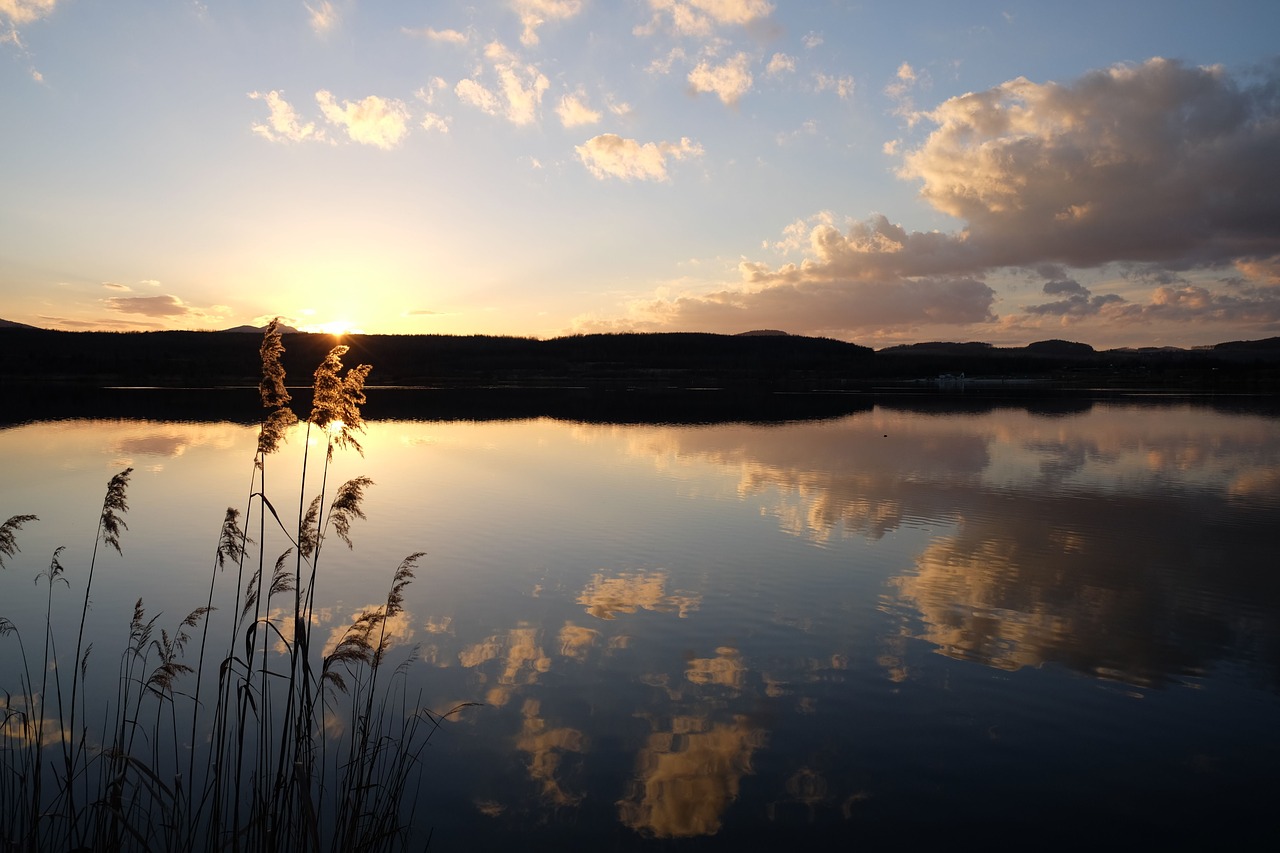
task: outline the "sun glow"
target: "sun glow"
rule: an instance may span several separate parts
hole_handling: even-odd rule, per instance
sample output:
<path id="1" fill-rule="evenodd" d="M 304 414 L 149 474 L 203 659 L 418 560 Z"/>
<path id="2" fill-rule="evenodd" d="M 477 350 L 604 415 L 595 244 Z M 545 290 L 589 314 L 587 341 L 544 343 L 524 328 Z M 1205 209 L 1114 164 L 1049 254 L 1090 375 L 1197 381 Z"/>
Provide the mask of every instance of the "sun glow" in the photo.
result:
<path id="1" fill-rule="evenodd" d="M 354 327 L 354 324 L 346 320 L 333 320 L 324 323 L 320 323 L 303 326 L 301 330 L 306 332 L 330 334 L 336 337 L 341 337 L 348 334 L 358 334 L 363 333 L 361 329 Z"/>

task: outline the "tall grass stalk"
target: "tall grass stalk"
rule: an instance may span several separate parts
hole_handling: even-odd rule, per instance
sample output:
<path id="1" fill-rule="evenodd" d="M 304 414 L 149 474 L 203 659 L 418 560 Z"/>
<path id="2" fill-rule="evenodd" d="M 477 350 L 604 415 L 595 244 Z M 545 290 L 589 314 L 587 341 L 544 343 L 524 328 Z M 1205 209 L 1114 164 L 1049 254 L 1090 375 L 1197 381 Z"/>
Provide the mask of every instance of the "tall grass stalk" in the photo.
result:
<path id="1" fill-rule="evenodd" d="M 403 610 L 403 595 L 423 554 L 411 554 L 395 568 L 385 602 L 359 613 L 330 649 L 313 644 L 321 552 L 330 533 L 350 547 L 371 480 L 359 476 L 330 489 L 330 465 L 338 449 L 359 452 L 367 364 L 344 369 L 345 346 L 335 346 L 315 372 L 296 517 L 281 516 L 267 491 L 268 467 L 295 421 L 280 359 L 284 349 L 278 323 L 272 320 L 263 336 L 261 396 L 266 413 L 262 421 L 244 511 L 228 508 L 219 529 L 206 600 L 169 630 L 137 600 L 117 665 L 114 693 L 89 695 L 91 643 L 86 643 L 86 624 L 101 545 L 122 552 L 130 468 L 110 478 L 88 564 L 71 667 L 59 667 L 54 587 L 72 585 L 59 547 L 36 580 L 46 584 L 42 652 L 33 662 L 15 620 L 0 617 L 0 635 L 15 637 L 21 663 L 16 692 L 5 686 L 0 745 L 0 841 L 6 850 L 109 850 L 350 851 L 399 849 L 410 841 L 415 774 L 422 773 L 422 749 L 445 718 L 463 706 L 438 714 L 408 696 L 407 671 L 414 653 L 384 676 L 391 639 L 388 622 Z M 16 533 L 36 516 L 14 515 L 0 527 L 0 570 L 18 553 Z M 325 443 L 317 496 L 307 503 L 311 434 Z"/>

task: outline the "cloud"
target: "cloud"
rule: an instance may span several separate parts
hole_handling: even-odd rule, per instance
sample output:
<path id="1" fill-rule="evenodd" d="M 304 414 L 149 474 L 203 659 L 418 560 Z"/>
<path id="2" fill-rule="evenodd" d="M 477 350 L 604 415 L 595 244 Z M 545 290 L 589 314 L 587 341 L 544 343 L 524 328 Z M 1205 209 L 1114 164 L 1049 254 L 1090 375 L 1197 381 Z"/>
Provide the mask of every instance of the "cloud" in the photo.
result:
<path id="1" fill-rule="evenodd" d="M 667 159 L 678 160 L 691 156 L 700 156 L 703 152 L 702 147 L 686 138 L 682 138 L 679 143 L 642 143 L 613 134 L 602 134 L 588 140 L 582 145 L 575 148 L 578 157 L 593 175 L 602 180 L 612 177 L 628 181 L 635 180 L 665 181 L 668 177 L 666 169 Z"/>
<path id="2" fill-rule="evenodd" d="M 443 79 L 439 77 L 433 77 L 425 86 L 421 87 L 414 93 L 416 98 L 428 106 L 435 105 L 438 94 L 448 89 L 448 83 Z M 431 117 L 430 112 L 427 117 Z"/>
<path id="3" fill-rule="evenodd" d="M 649 24 L 636 28 L 636 35 L 651 35 L 661 29 L 664 21 L 669 21 L 670 29 L 676 35 L 695 37 L 707 37 L 719 26 L 746 26 L 768 17 L 774 10 L 774 6 L 766 0 L 648 0 L 654 14 Z"/>
<path id="4" fill-rule="evenodd" d="M 786 73 L 794 73 L 796 69 L 796 62 L 795 58 L 783 53 L 774 53 L 770 59 L 766 67 L 766 73 L 770 76 L 779 76 Z"/>
<path id="5" fill-rule="evenodd" d="M 654 58 L 646 68 L 646 71 L 651 74 L 660 75 L 665 75 L 670 74 L 673 67 L 677 61 L 682 62 L 686 60 L 686 53 L 682 48 L 676 47 L 669 50 L 665 56 Z"/>
<path id="6" fill-rule="evenodd" d="M 123 313 L 165 318 L 191 315 L 193 311 L 178 298 L 171 295 L 161 295 L 149 297 L 111 297 L 107 299 L 107 305 L 112 310 Z"/>
<path id="7" fill-rule="evenodd" d="M 994 291 L 982 281 L 970 278 L 933 277 L 885 282 L 860 281 L 802 282 L 774 285 L 758 289 L 735 288 L 703 295 L 656 299 L 631 305 L 631 318 L 602 325 L 589 320 L 579 321 L 583 329 L 630 329 L 650 332 L 659 329 L 716 332 L 730 334 L 752 328 L 775 327 L 834 336 L 854 336 L 888 329 L 962 325 L 991 321 Z"/>
<path id="8" fill-rule="evenodd" d="M 725 105 L 735 105 L 745 93 L 750 90 L 753 80 L 749 70 L 750 58 L 744 53 L 738 53 L 733 58 L 718 66 L 711 65 L 704 59 L 688 74 L 688 80 L 695 92 L 710 92 L 716 94 Z"/>
<path id="9" fill-rule="evenodd" d="M 905 154 L 900 175 L 921 182 L 921 196 L 936 208 L 967 222 L 967 239 L 989 266 L 1021 265 L 1050 260 L 1080 268 L 1120 261 L 1154 262 L 1173 267 L 1205 266 L 1280 254 L 1280 173 L 1275 166 L 1280 140 L 1280 67 L 1270 66 L 1255 85 L 1241 84 L 1216 67 L 1201 68 L 1157 58 L 1136 66 L 1122 65 L 1091 73 L 1070 84 L 1038 84 L 1019 78 L 983 92 L 952 98 L 924 116 L 937 127 L 920 147 Z"/>
<path id="10" fill-rule="evenodd" d="M 446 116 L 441 116 L 437 114 L 428 112 L 424 116 L 419 125 L 426 131 L 448 134 L 450 130 L 451 119 Z"/>
<path id="11" fill-rule="evenodd" d="M 925 72 L 917 70 L 909 62 L 903 62 L 898 68 L 893 81 L 886 85 L 884 92 L 894 103 L 894 114 L 906 118 L 910 125 L 914 125 L 920 118 L 916 111 L 912 93 L 915 89 L 929 86 L 930 78 Z"/>
<path id="12" fill-rule="evenodd" d="M 308 13 L 310 25 L 316 34 L 323 35 L 334 29 L 340 21 L 340 15 L 329 0 L 325 0 L 314 6 L 308 3 L 303 4 Z"/>
<path id="13" fill-rule="evenodd" d="M 611 328 L 703 330 L 730 333 L 758 327 L 784 328 L 789 331 L 851 337 L 894 329 L 986 323 L 994 320 L 995 291 L 978 276 L 965 271 L 973 266 L 963 240 L 936 233 L 909 232 L 880 216 L 854 223 L 843 233 L 830 214 L 819 214 L 809 223 L 796 223 L 786 229 L 784 244 L 801 245 L 809 257 L 801 264 L 788 263 L 775 269 L 763 262 L 743 261 L 739 264 L 740 284 L 707 294 L 684 295 L 637 301 L 625 320 L 607 322 Z M 601 324 L 586 319 L 579 324 L 593 329 Z"/>
<path id="14" fill-rule="evenodd" d="M 817 92 L 833 91 L 842 99 L 848 99 L 853 93 L 856 86 L 855 80 L 850 76 L 842 76 L 838 77 L 821 73 L 814 73 L 814 79 L 815 87 Z"/>
<path id="15" fill-rule="evenodd" d="M 336 125 L 343 127 L 352 140 L 384 149 L 395 148 L 408 133 L 409 112 L 401 101 L 370 95 L 357 102 L 345 101 L 340 106 L 329 91 L 321 90 L 316 93 L 316 99 L 326 119 Z"/>
<path id="16" fill-rule="evenodd" d="M 584 95 L 580 92 L 563 96 L 556 111 L 564 127 L 571 127 L 594 124 L 599 122 L 601 118 L 601 113 L 590 108 L 585 102 Z"/>
<path id="17" fill-rule="evenodd" d="M 491 115 L 500 115 L 517 125 L 531 124 L 537 120 L 542 97 L 551 84 L 534 64 L 525 64 L 499 42 L 491 42 L 485 49 L 485 57 L 490 63 L 497 85 L 497 91 L 473 79 L 464 79 L 455 86 L 455 94 L 463 101 Z"/>
<path id="18" fill-rule="evenodd" d="M 1029 306 L 1024 309 L 1026 313 L 1035 316 L 1054 316 L 1064 318 L 1078 318 L 1097 315 L 1109 306 L 1122 304 L 1127 301 L 1117 294 L 1093 295 L 1090 290 L 1073 279 L 1054 279 L 1046 282 L 1043 286 L 1043 291 L 1046 295 L 1063 297 L 1055 301 Z"/>
<path id="19" fill-rule="evenodd" d="M 1157 59 L 1088 73 L 1074 82 L 1037 84 L 1020 78 L 986 90 L 949 99 L 919 117 L 933 127 L 914 146 L 899 142 L 900 178 L 916 182 L 925 201 L 962 222 L 955 231 L 911 231 L 879 214 L 842 226 L 828 213 L 789 226 L 773 249 L 803 257 L 788 263 L 743 259 L 738 280 L 708 292 L 676 293 L 635 301 L 621 320 L 581 320 L 578 327 L 731 331 L 762 327 L 844 336 L 886 336 L 976 326 L 992 332 L 1088 322 L 1113 325 L 1214 323 L 1244 325 L 1272 335 L 1280 325 L 1280 177 L 1280 62 L 1233 78 L 1223 70 Z M 1046 300 L 1006 299 L 1006 315 L 996 318 L 997 294 L 987 280 L 1020 269 L 1037 271 Z M 1101 284 L 1085 287 L 1074 270 L 1094 270 L 1101 281 L 1129 278 L 1122 295 Z M 904 63 L 895 78 L 905 87 L 919 85 L 924 76 Z"/>
<path id="20" fill-rule="evenodd" d="M 126 285 L 114 282 L 103 282 L 102 284 L 104 288 L 125 292 L 131 292 L 132 288 Z"/>
<path id="21" fill-rule="evenodd" d="M 452 29 L 438 30 L 428 27 L 420 29 L 403 28 L 402 31 L 411 35 L 418 35 L 435 42 L 440 43 L 462 45 L 469 41 L 469 37 L 464 33 Z"/>
<path id="22" fill-rule="evenodd" d="M 46 17 L 52 14 L 59 0 L 0 0 L 0 14 L 13 25 L 23 25 Z"/>
<path id="23" fill-rule="evenodd" d="M 265 94 L 257 91 L 249 93 L 248 98 L 266 101 L 270 114 L 267 123 L 252 125 L 252 130 L 270 141 L 277 142 L 297 142 L 305 140 L 320 140 L 324 138 L 323 130 L 318 130 L 313 122 L 302 123 L 293 107 L 283 99 L 279 91 L 274 90 Z"/>
<path id="24" fill-rule="evenodd" d="M 527 46 L 539 44 L 537 29 L 550 21 L 566 20 L 577 15 L 582 9 L 582 0 L 512 0 L 512 6 L 519 16 L 524 29 L 521 36 L 521 43 Z"/>
<path id="25" fill-rule="evenodd" d="M 621 117 L 629 115 L 633 109 L 629 103 L 615 100 L 612 96 L 606 97 L 606 107 L 611 114 Z"/>
<path id="26" fill-rule="evenodd" d="M 477 108 L 490 115 L 498 115 L 501 110 L 501 102 L 495 94 L 481 84 L 471 79 L 462 79 L 455 87 L 455 94 L 461 101 Z"/>

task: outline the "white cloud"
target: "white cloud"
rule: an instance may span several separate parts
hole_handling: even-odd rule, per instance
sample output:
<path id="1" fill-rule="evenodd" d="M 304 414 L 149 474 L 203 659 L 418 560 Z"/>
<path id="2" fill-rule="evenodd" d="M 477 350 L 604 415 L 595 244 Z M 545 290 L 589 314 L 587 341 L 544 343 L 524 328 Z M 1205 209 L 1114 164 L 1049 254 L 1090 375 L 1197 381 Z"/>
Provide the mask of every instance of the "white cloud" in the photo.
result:
<path id="1" fill-rule="evenodd" d="M 783 53 L 774 53 L 770 59 L 766 67 L 766 73 L 770 76 L 779 76 L 786 73 L 794 73 L 796 69 L 796 62 L 795 58 Z"/>
<path id="2" fill-rule="evenodd" d="M 449 133 L 451 119 L 434 113 L 426 113 L 420 124 L 423 129 L 432 132 L 445 133 Z"/>
<path id="3" fill-rule="evenodd" d="M 448 85 L 444 79 L 437 76 L 432 78 L 426 86 L 421 87 L 415 92 L 415 96 L 425 104 L 430 105 L 434 104 L 437 94 L 447 89 Z"/>
<path id="4" fill-rule="evenodd" d="M 908 119 L 909 124 L 914 125 L 921 117 L 916 112 L 912 92 L 919 87 L 928 87 L 929 79 L 927 74 L 914 68 L 909 62 L 903 62 L 898 68 L 893 80 L 885 86 L 884 92 L 895 104 L 894 113 Z"/>
<path id="5" fill-rule="evenodd" d="M 806 49 L 813 50 L 824 43 L 824 39 L 819 33 L 811 32 L 803 36 L 802 43 Z"/>
<path id="6" fill-rule="evenodd" d="M 371 95 L 357 102 L 344 101 L 340 106 L 329 91 L 321 90 L 316 93 L 316 99 L 326 119 L 332 123 L 344 128 L 351 140 L 385 149 L 395 148 L 408 133 L 409 112 L 403 102 Z"/>
<path id="7" fill-rule="evenodd" d="M 668 21 L 671 31 L 678 35 L 699 38 L 709 37 L 717 26 L 745 26 L 768 17 L 774 10 L 774 6 L 766 0 L 648 0 L 654 13 L 650 23 L 635 30 L 637 35 L 652 35 L 660 29 L 664 21 Z"/>
<path id="8" fill-rule="evenodd" d="M 556 111 L 564 127 L 571 127 L 594 124 L 599 122 L 601 118 L 601 113 L 589 107 L 585 102 L 585 97 L 581 92 L 563 95 Z"/>
<path id="9" fill-rule="evenodd" d="M 734 105 L 750 90 L 753 80 L 749 70 L 750 58 L 744 53 L 738 53 L 733 58 L 718 66 L 712 66 L 705 60 L 701 62 L 688 74 L 688 80 L 695 92 L 710 92 L 716 94 L 725 105 Z"/>
<path id="10" fill-rule="evenodd" d="M 683 62 L 686 58 L 685 51 L 681 48 L 677 47 L 672 49 L 664 56 L 653 59 L 646 68 L 647 73 L 665 76 L 671 72 L 671 70 L 677 61 Z"/>
<path id="11" fill-rule="evenodd" d="M 491 64 L 491 69 L 496 81 L 497 91 L 476 80 L 464 79 L 455 86 L 455 93 L 461 100 L 492 115 L 502 115 L 516 125 L 531 124 L 538 119 L 542 96 L 549 87 L 549 80 L 532 64 L 525 64 L 500 43 L 494 41 L 485 48 L 485 57 Z"/>
<path id="12" fill-rule="evenodd" d="M 461 101 L 477 108 L 490 115 L 498 115 L 501 109 L 501 103 L 497 96 L 481 84 L 471 79 L 463 79 L 454 87 L 455 94 Z"/>
<path id="13" fill-rule="evenodd" d="M 464 33 L 453 29 L 437 30 L 433 28 L 428 27 L 420 29 L 403 28 L 402 31 L 410 35 L 421 36 L 430 41 L 447 44 L 463 45 L 469 43 L 469 37 Z"/>
<path id="14" fill-rule="evenodd" d="M 310 25 L 316 34 L 323 35 L 333 30 L 340 21 L 340 15 L 329 0 L 324 1 L 314 6 L 309 3 L 303 4 L 308 13 Z"/>
<path id="15" fill-rule="evenodd" d="M 52 14 L 60 0 L 0 0 L 0 13 L 13 25 L 22 25 L 36 21 Z"/>
<path id="16" fill-rule="evenodd" d="M 848 99 L 853 93 L 856 85 L 853 78 L 849 76 L 836 77 L 822 73 L 815 73 L 814 78 L 816 91 L 834 91 L 841 99 Z"/>
<path id="17" fill-rule="evenodd" d="M 253 99 L 266 101 L 270 114 L 268 121 L 264 124 L 252 124 L 252 131 L 273 142 L 297 142 L 305 140 L 320 140 L 324 138 L 323 130 L 318 130 L 313 122 L 303 123 L 294 108 L 284 100 L 279 91 L 273 89 L 270 93 L 252 92 L 248 96 Z"/>
<path id="18" fill-rule="evenodd" d="M 582 0 L 512 0 L 512 6 L 519 16 L 524 29 L 521 36 L 521 43 L 527 46 L 536 45 L 540 41 L 536 30 L 548 22 L 566 20 L 577 15 L 582 9 Z"/>
<path id="19" fill-rule="evenodd" d="M 632 110 L 631 104 L 625 102 L 617 101 L 611 96 L 606 99 L 606 107 L 611 114 L 616 116 L 623 117 L 629 115 Z"/>
<path id="20" fill-rule="evenodd" d="M 679 143 L 642 143 L 613 134 L 601 134 L 574 148 L 580 160 L 593 175 L 602 180 L 612 177 L 628 181 L 635 180 L 665 181 L 668 177 L 666 167 L 668 160 L 678 160 L 693 156 L 700 156 L 703 152 L 702 147 L 686 138 L 682 138 Z"/>

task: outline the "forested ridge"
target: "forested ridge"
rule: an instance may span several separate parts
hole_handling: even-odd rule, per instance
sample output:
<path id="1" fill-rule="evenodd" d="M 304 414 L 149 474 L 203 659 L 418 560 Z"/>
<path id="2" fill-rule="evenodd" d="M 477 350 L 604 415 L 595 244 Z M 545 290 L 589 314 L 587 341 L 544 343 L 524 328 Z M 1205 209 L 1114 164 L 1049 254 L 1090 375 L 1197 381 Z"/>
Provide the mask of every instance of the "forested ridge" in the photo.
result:
<path id="1" fill-rule="evenodd" d="M 670 388 L 723 387 L 781 390 L 851 390 L 870 383 L 923 381 L 945 374 L 964 374 L 968 378 L 1037 379 L 1061 384 L 1227 386 L 1270 388 L 1280 386 L 1280 338 L 1249 342 L 1233 342 L 1192 350 L 1165 349 L 1096 351 L 1086 344 L 1046 340 L 1023 347 L 995 347 L 981 343 L 924 343 L 879 350 L 832 339 L 780 334 L 726 335 L 694 333 L 572 335 L 545 340 L 497 336 L 405 335 L 347 335 L 340 340 L 351 348 L 345 362 L 374 364 L 371 385 L 484 386 L 611 386 Z M 0 329 L 5 355 L 0 361 L 0 379 L 7 383 L 59 383 L 93 385 L 219 386 L 256 384 L 261 369 L 255 336 L 238 332 L 66 332 L 19 327 Z M 291 382 L 308 385 L 313 367 L 338 340 L 327 334 L 294 333 L 284 335 L 284 365 Z"/>

